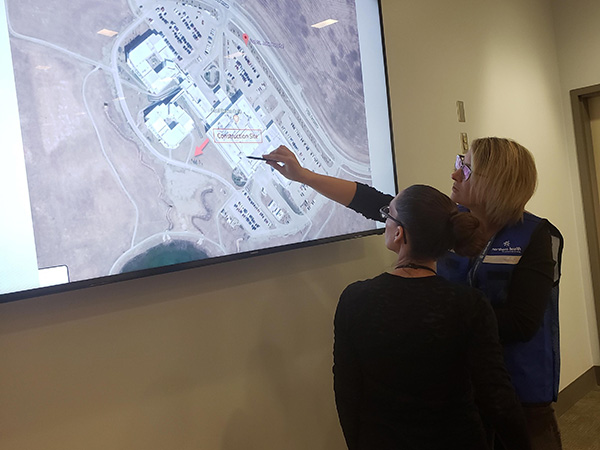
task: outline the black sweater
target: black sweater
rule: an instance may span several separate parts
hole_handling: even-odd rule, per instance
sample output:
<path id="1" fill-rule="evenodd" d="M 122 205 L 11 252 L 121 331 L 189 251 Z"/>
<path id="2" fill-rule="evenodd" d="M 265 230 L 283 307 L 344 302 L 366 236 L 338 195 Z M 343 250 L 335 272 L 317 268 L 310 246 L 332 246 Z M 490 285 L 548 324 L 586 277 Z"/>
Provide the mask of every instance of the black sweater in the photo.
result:
<path id="1" fill-rule="evenodd" d="M 334 385 L 339 418 L 349 449 L 459 449 L 463 450 L 487 448 L 478 408 L 509 449 L 529 449 L 524 417 L 504 365 L 493 311 L 479 290 L 451 283 L 440 277 L 405 278 L 385 273 L 373 279 L 352 284 L 341 295 L 335 318 L 334 369 Z"/>

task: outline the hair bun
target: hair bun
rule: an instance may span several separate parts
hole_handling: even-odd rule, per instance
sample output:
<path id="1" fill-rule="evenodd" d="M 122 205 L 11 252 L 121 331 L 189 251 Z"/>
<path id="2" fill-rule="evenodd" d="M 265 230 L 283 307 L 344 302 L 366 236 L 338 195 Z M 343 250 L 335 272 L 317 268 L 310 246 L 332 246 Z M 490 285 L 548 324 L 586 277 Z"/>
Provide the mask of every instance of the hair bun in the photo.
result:
<path id="1" fill-rule="evenodd" d="M 439 259 L 450 249 L 464 256 L 476 256 L 481 250 L 485 244 L 480 232 L 478 219 L 470 213 L 462 212 L 458 207 L 449 197 L 433 187 L 425 185 L 412 185 L 403 190 L 393 201 L 397 216 L 401 219 L 409 237 L 411 257 L 417 260 Z"/>
<path id="2" fill-rule="evenodd" d="M 449 213 L 449 219 L 454 237 L 454 244 L 453 248 L 456 253 L 462 256 L 475 257 L 482 251 L 486 244 L 486 240 L 483 236 L 480 226 L 480 222 L 472 213 L 466 212 L 462 212 L 457 209 Z"/>

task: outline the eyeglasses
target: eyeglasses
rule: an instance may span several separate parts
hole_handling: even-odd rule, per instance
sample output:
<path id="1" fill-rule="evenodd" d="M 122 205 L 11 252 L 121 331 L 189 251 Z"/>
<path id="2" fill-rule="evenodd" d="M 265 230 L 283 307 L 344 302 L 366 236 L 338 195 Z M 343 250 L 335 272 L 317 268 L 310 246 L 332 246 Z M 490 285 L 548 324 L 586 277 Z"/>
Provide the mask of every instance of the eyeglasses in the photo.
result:
<path id="1" fill-rule="evenodd" d="M 457 155 L 455 163 L 455 169 L 457 170 L 461 170 L 463 174 L 464 180 L 465 181 L 469 179 L 472 173 L 472 169 L 471 169 L 470 165 L 464 163 L 464 155 L 458 154 Z"/>
<path id="2" fill-rule="evenodd" d="M 389 205 L 380 208 L 380 212 L 382 219 L 386 220 L 389 219 L 395 222 L 399 225 L 403 227 L 403 228 L 405 232 L 406 228 L 402 222 L 398 219 L 394 217 L 390 214 L 390 210 Z M 405 245 L 407 243 L 406 232 L 402 235 L 404 236 L 404 241 Z"/>

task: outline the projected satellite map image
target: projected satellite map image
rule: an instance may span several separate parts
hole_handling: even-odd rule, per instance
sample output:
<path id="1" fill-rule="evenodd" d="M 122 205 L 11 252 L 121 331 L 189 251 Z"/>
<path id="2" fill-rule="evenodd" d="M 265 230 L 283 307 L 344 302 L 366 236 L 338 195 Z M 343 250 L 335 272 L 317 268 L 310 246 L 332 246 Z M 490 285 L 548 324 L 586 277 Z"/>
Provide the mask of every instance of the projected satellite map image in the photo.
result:
<path id="1" fill-rule="evenodd" d="M 323 198 L 306 186 L 286 180 L 263 161 L 246 157 L 266 154 L 283 144 L 292 149 L 303 166 L 320 173 L 368 183 L 371 179 L 356 12 L 353 1 L 188 0 L 184 1 L 128 0 L 5 0 L 39 270 L 61 268 L 69 282 L 192 260 L 216 257 L 349 233 L 374 227 L 370 221 Z"/>

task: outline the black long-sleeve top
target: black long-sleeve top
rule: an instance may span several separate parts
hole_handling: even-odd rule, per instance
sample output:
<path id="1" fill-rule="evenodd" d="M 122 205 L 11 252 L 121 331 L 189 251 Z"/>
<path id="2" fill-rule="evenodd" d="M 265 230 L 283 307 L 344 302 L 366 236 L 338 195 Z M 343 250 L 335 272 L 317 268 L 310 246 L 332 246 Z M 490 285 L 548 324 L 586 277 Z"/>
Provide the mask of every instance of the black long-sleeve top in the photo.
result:
<path id="1" fill-rule="evenodd" d="M 508 289 L 506 302 L 501 305 L 494 305 L 500 339 L 503 345 L 529 341 L 535 334 L 541 325 L 554 280 L 554 261 L 552 255 L 551 237 L 547 221 L 542 221 L 531 237 L 530 242 L 513 272 Z M 357 183 L 356 193 L 352 201 L 348 206 L 352 209 L 370 219 L 382 221 L 379 209 L 383 206 L 388 205 L 394 197 L 361 183 Z"/>
<path id="2" fill-rule="evenodd" d="M 478 290 L 452 283 L 438 276 L 419 278 L 405 278 L 385 273 L 373 279 L 352 284 L 342 293 L 335 316 L 334 369 L 334 388 L 340 421 L 349 450 L 361 449 L 478 450 L 487 448 L 479 411 L 494 428 L 507 447 L 513 449 L 529 449 L 525 419 L 505 368 L 494 315 L 489 303 Z"/>

